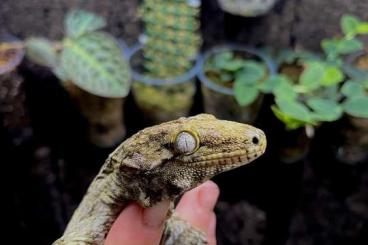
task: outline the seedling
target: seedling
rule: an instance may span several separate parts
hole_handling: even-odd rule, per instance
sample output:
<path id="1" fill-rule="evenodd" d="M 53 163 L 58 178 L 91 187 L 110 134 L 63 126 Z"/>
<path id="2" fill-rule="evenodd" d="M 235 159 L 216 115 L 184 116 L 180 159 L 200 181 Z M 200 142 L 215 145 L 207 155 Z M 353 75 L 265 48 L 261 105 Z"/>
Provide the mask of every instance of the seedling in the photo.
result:
<path id="1" fill-rule="evenodd" d="M 244 106 L 251 105 L 262 92 L 264 87 L 263 82 L 267 78 L 268 73 L 266 65 L 260 61 L 255 59 L 246 58 L 241 55 L 230 51 L 218 53 L 209 58 L 204 67 L 206 76 L 212 81 L 217 84 L 224 87 L 233 88 L 235 97 L 239 105 Z"/>
<path id="2" fill-rule="evenodd" d="M 292 64 L 300 68 L 296 76 L 288 74 L 272 77 L 265 82 L 265 90 L 274 94 L 275 98 L 275 105 L 272 106 L 272 110 L 279 119 L 284 122 L 288 129 L 295 129 L 306 125 L 315 126 L 323 122 L 329 122 L 337 120 L 342 116 L 344 110 L 357 115 L 364 115 L 359 109 L 364 105 L 365 100 L 363 96 L 350 98 L 342 105 L 341 100 L 343 96 L 339 91 L 340 84 L 346 79 L 342 69 L 343 61 L 344 56 L 363 49 L 363 43 L 355 38 L 360 34 L 364 34 L 368 33 L 368 23 L 360 21 L 358 18 L 350 15 L 344 15 L 341 20 L 341 25 L 344 35 L 343 37 L 330 39 L 325 39 L 320 43 L 324 51 L 324 56 L 320 58 L 308 52 L 302 52 L 290 51 L 282 53 L 279 62 L 285 64 Z M 363 85 L 359 85 L 351 81 L 344 85 L 343 92 L 345 96 L 350 96 L 359 94 L 357 87 L 363 88 Z"/>

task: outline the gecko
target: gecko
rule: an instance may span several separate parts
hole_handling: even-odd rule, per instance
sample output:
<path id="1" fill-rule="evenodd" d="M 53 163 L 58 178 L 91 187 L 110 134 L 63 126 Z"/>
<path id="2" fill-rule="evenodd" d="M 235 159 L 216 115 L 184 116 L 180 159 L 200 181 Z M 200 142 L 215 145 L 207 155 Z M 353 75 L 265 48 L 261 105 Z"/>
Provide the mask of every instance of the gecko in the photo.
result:
<path id="1" fill-rule="evenodd" d="M 53 245 L 85 245 L 89 244 L 102 245 L 113 223 L 122 210 L 134 201 L 144 208 L 150 207 L 163 200 L 168 200 L 173 203 L 183 193 L 194 188 L 218 174 L 241 166 L 249 163 L 263 154 L 266 148 L 266 136 L 262 130 L 246 124 L 218 119 L 212 115 L 206 114 L 200 114 L 195 116 L 179 119 L 143 129 L 123 142 L 110 154 L 99 172 L 90 185 L 84 197 L 72 216 L 61 238 L 55 241 Z M 166 221 L 161 243 L 165 245 L 203 245 L 207 244 L 204 232 L 192 226 L 173 212 Z"/>

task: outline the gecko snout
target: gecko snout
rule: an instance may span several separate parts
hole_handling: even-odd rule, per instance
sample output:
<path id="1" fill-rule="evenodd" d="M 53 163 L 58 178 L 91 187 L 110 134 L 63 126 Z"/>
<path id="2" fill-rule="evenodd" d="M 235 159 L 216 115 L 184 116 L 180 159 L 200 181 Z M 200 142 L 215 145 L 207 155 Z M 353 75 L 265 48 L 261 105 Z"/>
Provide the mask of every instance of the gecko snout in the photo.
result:
<path id="1" fill-rule="evenodd" d="M 266 137 L 263 131 L 261 130 L 257 130 L 251 137 L 251 142 L 254 146 L 255 147 L 259 148 L 262 152 L 264 152 L 266 147 L 267 142 Z"/>

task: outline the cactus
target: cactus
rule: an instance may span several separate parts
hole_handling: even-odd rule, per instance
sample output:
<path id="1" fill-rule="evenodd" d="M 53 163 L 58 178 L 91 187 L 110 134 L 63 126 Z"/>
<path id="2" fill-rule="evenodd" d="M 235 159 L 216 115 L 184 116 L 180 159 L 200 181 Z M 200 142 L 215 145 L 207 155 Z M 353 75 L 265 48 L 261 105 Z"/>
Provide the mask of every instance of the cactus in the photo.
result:
<path id="1" fill-rule="evenodd" d="M 139 13 L 144 25 L 145 30 L 144 33 L 145 41 L 143 49 L 143 67 L 147 77 L 165 80 L 162 84 L 151 85 L 145 84 L 139 81 L 133 84 L 133 91 L 136 101 L 147 117 L 156 122 L 160 122 L 174 119 L 187 114 L 192 105 L 192 98 L 195 92 L 195 84 L 190 80 L 186 82 L 177 84 L 170 84 L 169 80 L 184 74 L 192 69 L 202 41 L 198 33 L 200 26 L 198 19 L 200 1 L 193 1 L 178 0 L 174 1 L 158 0 L 144 0 L 140 8 Z"/>
<path id="2" fill-rule="evenodd" d="M 143 49 L 144 61 L 144 66 L 149 76 L 157 78 L 172 78 L 187 72 L 193 65 L 193 61 L 196 57 L 201 44 L 201 39 L 198 33 L 200 25 L 198 20 L 199 14 L 199 1 L 191 1 L 179 0 L 175 1 L 157 0 L 145 0 L 140 9 L 140 15 L 144 24 L 145 30 L 145 34 L 148 38 Z"/>

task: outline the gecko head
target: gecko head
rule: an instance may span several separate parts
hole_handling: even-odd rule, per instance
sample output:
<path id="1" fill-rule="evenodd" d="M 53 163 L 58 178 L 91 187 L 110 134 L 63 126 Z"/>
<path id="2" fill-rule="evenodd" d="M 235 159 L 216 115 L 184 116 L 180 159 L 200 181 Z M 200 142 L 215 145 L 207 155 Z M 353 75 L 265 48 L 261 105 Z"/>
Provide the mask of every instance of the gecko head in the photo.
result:
<path id="1" fill-rule="evenodd" d="M 120 163 L 121 171 L 126 171 L 130 173 L 139 175 L 139 179 L 145 179 L 148 186 L 144 187 L 150 189 L 152 193 L 160 193 L 164 196 L 175 196 L 195 187 L 219 173 L 230 170 L 249 163 L 263 154 L 266 148 L 266 136 L 261 130 L 249 125 L 217 119 L 213 115 L 201 114 L 193 117 L 182 118 L 144 129 L 122 143 L 110 156 L 116 162 Z"/>

